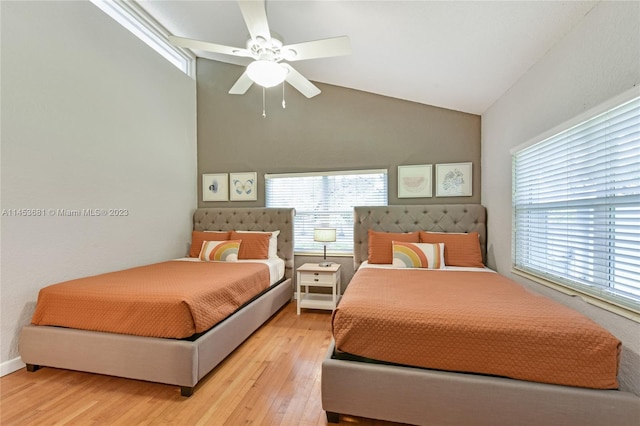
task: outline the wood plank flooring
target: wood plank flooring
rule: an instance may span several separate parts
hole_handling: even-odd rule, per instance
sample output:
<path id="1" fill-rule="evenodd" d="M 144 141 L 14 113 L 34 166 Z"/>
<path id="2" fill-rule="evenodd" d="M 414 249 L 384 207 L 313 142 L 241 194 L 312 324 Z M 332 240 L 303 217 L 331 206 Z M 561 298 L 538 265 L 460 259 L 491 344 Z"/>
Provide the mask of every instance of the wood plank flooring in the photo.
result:
<path id="1" fill-rule="evenodd" d="M 20 425 L 296 425 L 327 425 L 326 417 L 321 405 L 320 395 L 321 363 L 330 341 L 330 312 L 306 310 L 297 317 L 295 302 L 287 305 L 256 332 L 198 384 L 192 397 L 188 398 L 181 397 L 179 387 L 45 367 L 32 374 L 23 369 L 0 379 L 0 422 L 1 426 Z M 354 417 L 342 416 L 340 425 L 397 425 L 392 423 Z"/>

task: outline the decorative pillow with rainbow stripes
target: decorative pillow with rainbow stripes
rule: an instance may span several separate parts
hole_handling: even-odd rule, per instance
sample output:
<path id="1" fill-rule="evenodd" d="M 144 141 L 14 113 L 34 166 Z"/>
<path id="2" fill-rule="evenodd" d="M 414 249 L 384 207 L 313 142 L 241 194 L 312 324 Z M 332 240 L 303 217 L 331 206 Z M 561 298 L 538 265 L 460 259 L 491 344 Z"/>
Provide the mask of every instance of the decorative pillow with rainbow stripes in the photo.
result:
<path id="1" fill-rule="evenodd" d="M 412 243 L 392 241 L 393 257 L 393 265 L 397 267 L 437 269 L 441 269 L 445 267 L 444 256 L 444 243 Z"/>
<path id="2" fill-rule="evenodd" d="M 200 260 L 205 261 L 219 261 L 234 262 L 238 260 L 238 254 L 241 242 L 241 240 L 227 240 L 225 241 L 204 241 L 199 256 Z"/>

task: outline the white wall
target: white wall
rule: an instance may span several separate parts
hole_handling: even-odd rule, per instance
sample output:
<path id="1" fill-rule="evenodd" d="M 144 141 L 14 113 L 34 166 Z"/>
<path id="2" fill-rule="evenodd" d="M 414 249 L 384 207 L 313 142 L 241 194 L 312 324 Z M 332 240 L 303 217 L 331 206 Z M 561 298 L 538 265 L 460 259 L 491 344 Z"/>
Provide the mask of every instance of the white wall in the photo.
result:
<path id="1" fill-rule="evenodd" d="M 510 149 L 639 84 L 640 80 L 640 2 L 600 2 L 565 38 L 552 49 L 482 116 L 482 203 L 488 208 L 488 246 L 490 266 L 534 290 L 547 295 L 582 312 L 608 329 L 623 342 L 620 373 L 621 388 L 640 395 L 640 324 L 587 304 L 579 298 L 573 298 L 511 274 L 511 229 L 506 225 L 511 223 L 511 164 Z"/>
<path id="2" fill-rule="evenodd" d="M 58 216 L 24 217 L 3 216 L 1 226 L 1 350 L 2 374 L 21 367 L 16 342 L 20 328 L 30 321 L 39 288 L 59 281 L 174 258 L 185 254 L 192 225 L 191 216 L 196 206 L 196 83 L 89 2 L 15 2 L 1 1 L 1 151 L 1 209 L 127 209 L 126 217 L 62 217 Z"/>

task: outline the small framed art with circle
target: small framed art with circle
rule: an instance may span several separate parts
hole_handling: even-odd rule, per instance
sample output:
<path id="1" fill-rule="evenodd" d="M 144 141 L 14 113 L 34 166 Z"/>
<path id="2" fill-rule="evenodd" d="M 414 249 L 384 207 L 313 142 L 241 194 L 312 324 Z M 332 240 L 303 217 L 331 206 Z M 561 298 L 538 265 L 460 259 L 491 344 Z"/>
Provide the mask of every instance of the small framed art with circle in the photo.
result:
<path id="1" fill-rule="evenodd" d="M 217 174 L 202 174 L 202 193 L 203 201 L 228 201 L 229 197 L 228 182 L 228 173 L 221 173 Z"/>

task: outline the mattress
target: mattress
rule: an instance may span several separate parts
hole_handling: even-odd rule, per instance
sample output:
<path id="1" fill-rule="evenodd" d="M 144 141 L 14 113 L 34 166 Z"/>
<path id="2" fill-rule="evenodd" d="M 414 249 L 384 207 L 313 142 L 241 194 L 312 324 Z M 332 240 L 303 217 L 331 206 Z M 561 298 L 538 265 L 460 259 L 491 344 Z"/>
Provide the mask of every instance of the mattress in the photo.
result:
<path id="1" fill-rule="evenodd" d="M 338 351 L 382 362 L 448 371 L 485 374 L 537 382 L 600 389 L 616 389 L 621 342 L 603 328 L 583 315 L 549 299 L 532 293 L 508 278 L 486 270 L 441 270 L 374 268 L 361 268 L 354 276 L 332 316 L 332 330 Z"/>
<path id="2" fill-rule="evenodd" d="M 207 330 L 234 312 L 241 306 L 270 286 L 270 269 L 265 263 L 251 262 L 198 262 L 169 261 L 73 280 L 49 286 L 40 290 L 32 324 L 66 327 L 87 330 L 143 336 L 169 338 L 185 338 Z"/>
<path id="3" fill-rule="evenodd" d="M 273 257 L 275 258 L 261 259 L 241 259 L 234 262 L 239 263 L 260 263 L 266 265 L 269 269 L 269 280 L 271 286 L 279 282 L 284 277 L 285 271 L 285 262 L 282 258 Z M 184 257 L 184 258 L 173 259 L 177 261 L 196 262 L 203 262 L 198 258 Z"/>

